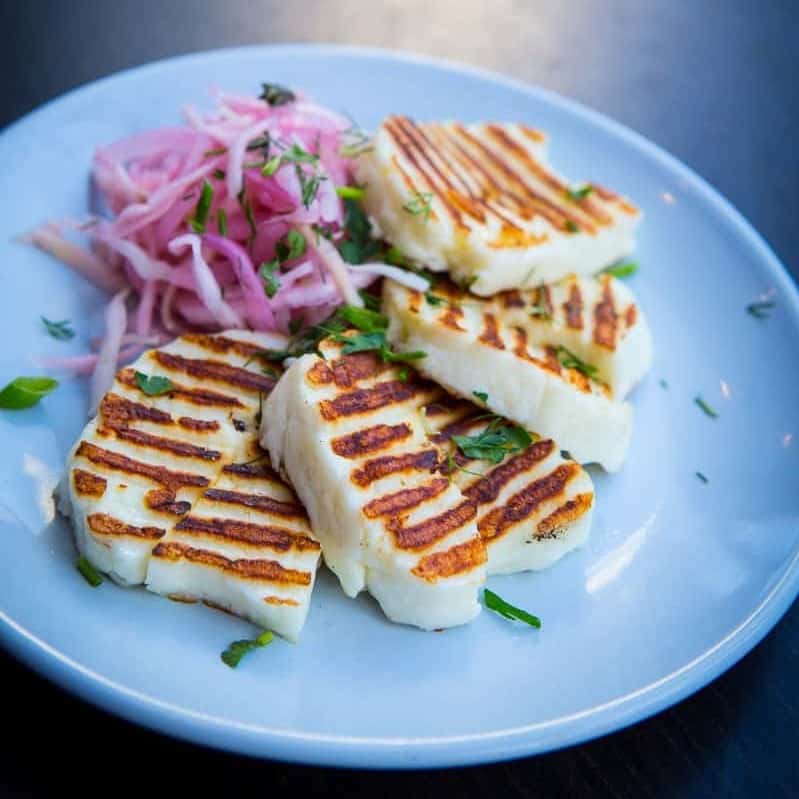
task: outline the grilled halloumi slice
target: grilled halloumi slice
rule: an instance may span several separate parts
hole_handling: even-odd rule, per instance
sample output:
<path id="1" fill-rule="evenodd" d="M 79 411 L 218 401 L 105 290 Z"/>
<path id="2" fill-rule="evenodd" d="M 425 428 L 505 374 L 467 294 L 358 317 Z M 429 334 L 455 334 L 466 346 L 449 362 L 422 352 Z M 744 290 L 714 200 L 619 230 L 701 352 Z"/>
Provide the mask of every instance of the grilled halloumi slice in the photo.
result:
<path id="1" fill-rule="evenodd" d="M 341 356 L 341 345 L 325 340 L 319 345 L 324 357 L 304 355 L 289 367 L 264 404 L 261 443 L 270 453 L 273 467 L 286 475 L 307 509 L 313 530 L 322 544 L 325 562 L 337 576 L 346 594 L 353 597 L 366 588 L 391 620 L 430 630 L 464 624 L 479 614 L 478 590 L 486 578 L 486 551 L 475 525 L 476 507 L 440 470 L 440 450 L 427 439 L 420 408 L 440 394 L 440 389 L 410 373 L 404 381 L 400 367 L 384 364 L 372 351 Z"/>
<path id="2" fill-rule="evenodd" d="M 576 462 L 563 457 L 557 444 L 551 439 L 539 439 L 520 452 L 509 454 L 498 464 L 466 458 L 453 443 L 453 435 L 476 438 L 504 420 L 487 418 L 485 412 L 471 403 L 457 400 L 442 392 L 442 396 L 423 407 L 425 424 L 430 441 L 444 450 L 446 471 L 462 491 L 477 506 L 477 527 L 488 553 L 488 575 L 546 569 L 568 552 L 582 545 L 589 534 L 594 502 L 593 484 L 587 472 Z"/>
<path id="3" fill-rule="evenodd" d="M 189 512 L 161 539 L 152 552 L 146 579 L 147 589 L 176 599 L 201 600 L 244 617 L 295 642 L 305 622 L 320 554 L 320 544 L 312 535 L 305 511 L 291 490 L 271 468 L 265 455 L 260 461 L 225 465 L 212 487 L 205 490 Z"/>
<path id="4" fill-rule="evenodd" d="M 389 116 L 375 135 L 372 149 L 355 159 L 356 178 L 367 187 L 364 201 L 368 213 L 375 219 L 383 235 L 393 244 L 434 271 L 450 271 L 455 281 L 484 296 L 508 289 L 532 287 L 559 280 L 569 274 L 592 274 L 631 252 L 641 214 L 631 203 L 597 184 L 586 184 L 576 191 L 547 165 L 547 138 L 542 132 L 520 124 L 417 123 L 407 117 Z"/>
<path id="5" fill-rule="evenodd" d="M 433 303 L 423 294 L 386 280 L 383 291 L 383 311 L 389 318 L 388 338 L 398 351 L 424 350 L 426 357 L 414 362 L 418 370 L 459 396 L 473 400 L 474 392 L 487 393 L 486 405 L 493 411 L 543 436 L 554 439 L 580 463 L 599 462 L 607 471 L 616 471 L 624 463 L 632 431 L 632 409 L 629 403 L 617 401 L 608 385 L 579 371 L 562 365 L 557 342 L 538 347 L 533 342 L 542 335 L 525 325 L 507 322 L 502 307 L 503 299 L 487 301 L 457 289 L 439 284 L 432 290 Z M 620 367 L 616 372 L 625 383 L 630 379 Z M 550 325 L 552 335 L 563 332 L 562 328 Z"/>
<path id="6" fill-rule="evenodd" d="M 257 453 L 257 420 L 261 396 L 271 391 L 278 373 L 256 352 L 277 345 L 276 337 L 236 330 L 220 335 L 186 335 L 161 349 L 147 351 L 130 367 L 120 370 L 112 387 L 100 403 L 97 416 L 89 422 L 69 455 L 67 469 L 59 490 L 61 509 L 72 517 L 78 549 L 98 569 L 122 584 L 142 584 L 152 549 L 177 520 L 186 515 L 203 490 L 210 488 L 225 464 L 246 460 Z M 136 372 L 168 378 L 172 383 L 171 391 L 154 397 L 145 393 L 136 380 Z"/>

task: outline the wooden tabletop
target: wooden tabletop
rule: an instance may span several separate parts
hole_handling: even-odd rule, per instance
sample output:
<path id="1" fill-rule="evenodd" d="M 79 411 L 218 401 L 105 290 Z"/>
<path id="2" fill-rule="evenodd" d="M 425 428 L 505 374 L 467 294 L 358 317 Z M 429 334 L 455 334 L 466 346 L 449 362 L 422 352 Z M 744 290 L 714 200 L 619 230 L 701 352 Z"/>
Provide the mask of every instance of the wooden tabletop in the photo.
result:
<path id="1" fill-rule="evenodd" d="M 550 0 L 342 0 L 114 0 L 27 0 L 2 4 L 5 46 L 0 53 L 0 125 L 7 124 L 45 101 L 80 84 L 141 63 L 181 53 L 242 44 L 307 41 L 358 44 L 414 50 L 488 67 L 572 97 L 635 129 L 684 161 L 723 193 L 766 238 L 795 277 L 799 274 L 799 89 L 796 64 L 795 6 L 780 0 L 706 0 L 700 4 L 667 0 Z M 259 796 L 440 797 L 443 791 L 464 797 L 751 797 L 799 796 L 799 608 L 796 604 L 757 648 L 719 679 L 683 703 L 629 729 L 574 748 L 506 764 L 432 772 L 379 773 L 307 768 L 242 758 L 175 741 L 107 715 L 66 694 L 0 652 L 0 680 L 9 743 L 0 748 L 0 797 L 124 791 L 157 796 L 166 785 L 179 785 L 182 796 Z"/>

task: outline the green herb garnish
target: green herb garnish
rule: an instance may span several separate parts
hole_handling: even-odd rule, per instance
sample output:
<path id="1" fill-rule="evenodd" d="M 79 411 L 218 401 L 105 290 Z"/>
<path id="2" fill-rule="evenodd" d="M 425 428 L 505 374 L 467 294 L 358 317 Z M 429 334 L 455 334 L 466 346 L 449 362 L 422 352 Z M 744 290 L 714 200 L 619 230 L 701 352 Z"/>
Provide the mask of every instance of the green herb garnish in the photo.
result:
<path id="1" fill-rule="evenodd" d="M 567 219 L 564 226 L 567 231 L 571 233 L 575 233 L 579 232 L 579 228 L 577 224 L 573 221 L 569 219 Z"/>
<path id="2" fill-rule="evenodd" d="M 249 226 L 250 234 L 247 241 L 247 245 L 248 249 L 252 245 L 257 233 L 257 229 L 252 205 L 250 200 L 246 195 L 245 190 L 243 187 L 237 196 L 238 202 L 242 209 Z"/>
<path id="3" fill-rule="evenodd" d="M 273 635 L 271 631 L 266 631 L 254 639 L 243 639 L 232 642 L 225 651 L 221 653 L 221 659 L 225 664 L 231 668 L 236 668 L 243 657 L 248 653 L 254 650 L 265 646 L 271 643 L 273 639 Z"/>
<path id="4" fill-rule="evenodd" d="M 766 319 L 777 304 L 773 301 L 760 301 L 751 303 L 746 306 L 746 312 L 757 319 Z"/>
<path id="5" fill-rule="evenodd" d="M 189 220 L 189 224 L 193 231 L 197 233 L 204 233 L 205 231 L 208 214 L 212 203 L 214 191 L 211 183 L 207 179 L 204 180 L 199 200 L 195 209 L 194 216 Z"/>
<path id="6" fill-rule="evenodd" d="M 575 369 L 587 377 L 591 378 L 595 378 L 598 372 L 597 368 L 583 361 L 568 349 L 559 345 L 556 349 L 556 356 L 559 362 L 564 368 Z"/>
<path id="7" fill-rule="evenodd" d="M 161 376 L 149 376 L 141 372 L 135 371 L 135 380 L 137 385 L 143 393 L 149 396 L 158 396 L 173 391 L 175 387 L 169 378 Z"/>
<path id="8" fill-rule="evenodd" d="M 71 326 L 72 323 L 68 320 L 52 321 L 42 316 L 41 320 L 46 329 L 48 334 L 53 338 L 57 340 L 68 340 L 73 338 L 75 334 Z"/>
<path id="9" fill-rule="evenodd" d="M 262 83 L 262 91 L 259 97 L 271 106 L 280 106 L 295 101 L 296 97 L 292 91 L 278 84 Z"/>
<path id="10" fill-rule="evenodd" d="M 415 215 L 422 215 L 425 223 L 428 221 L 432 211 L 432 206 L 433 192 L 417 192 L 401 207 L 405 212 Z"/>
<path id="11" fill-rule="evenodd" d="M 278 291 L 281 285 L 278 275 L 278 271 L 280 267 L 280 262 L 277 258 L 271 261 L 262 263 L 258 271 L 264 283 L 264 292 L 269 298 L 273 298 Z"/>
<path id="12" fill-rule="evenodd" d="M 95 569 L 86 557 L 81 556 L 78 560 L 76 564 L 77 569 L 91 587 L 96 587 L 102 584 L 103 580 L 101 576 Z"/>
<path id="13" fill-rule="evenodd" d="M 380 244 L 371 237 L 371 225 L 359 202 L 354 199 L 346 198 L 344 202 L 345 211 L 344 224 L 345 237 L 338 245 L 339 252 L 344 260 L 348 263 L 355 265 L 366 262 L 380 250 Z"/>
<path id="14" fill-rule="evenodd" d="M 472 391 L 473 395 L 479 400 L 483 403 L 487 403 L 488 399 L 488 395 L 486 392 L 478 391 Z"/>
<path id="15" fill-rule="evenodd" d="M 551 321 L 552 317 L 548 306 L 538 303 L 531 306 L 529 310 L 531 317 L 543 321 Z"/>
<path id="16" fill-rule="evenodd" d="M 380 297 L 364 289 L 359 289 L 358 293 L 364 303 L 364 306 L 369 310 L 379 312 L 381 308 L 382 301 Z"/>
<path id="17" fill-rule="evenodd" d="M 220 169 L 216 169 L 212 172 L 212 176 L 216 179 L 221 181 L 226 178 L 226 174 L 224 170 Z"/>
<path id="18" fill-rule="evenodd" d="M 432 306 L 436 307 L 448 304 L 450 302 L 445 298 L 428 292 L 424 294 L 426 302 Z"/>
<path id="19" fill-rule="evenodd" d="M 217 228 L 220 235 L 225 236 L 227 235 L 227 216 L 225 210 L 221 207 L 217 209 Z"/>
<path id="20" fill-rule="evenodd" d="M 409 380 L 409 369 L 406 367 L 402 367 L 397 374 L 397 378 L 400 382 L 405 383 Z"/>
<path id="21" fill-rule="evenodd" d="M 717 418 L 720 414 L 705 402 L 701 396 L 697 395 L 694 400 L 695 404 L 708 416 L 712 418 Z"/>
<path id="22" fill-rule="evenodd" d="M 12 410 L 26 409 L 35 405 L 44 397 L 57 388 L 59 384 L 57 380 L 47 377 L 18 377 L 6 385 L 0 392 L 0 408 Z"/>
<path id="23" fill-rule="evenodd" d="M 639 267 L 636 262 L 627 262 L 619 264 L 606 268 L 603 273 L 616 278 L 624 278 L 632 275 L 637 272 Z"/>
<path id="24" fill-rule="evenodd" d="M 388 318 L 384 315 L 378 312 L 365 308 L 361 308 L 354 306 L 342 306 L 339 310 L 339 317 L 359 330 L 366 332 L 382 331 L 388 328 Z"/>
<path id="25" fill-rule="evenodd" d="M 567 196 L 574 201 L 577 202 L 585 198 L 593 191 L 593 187 L 589 184 L 585 184 L 584 186 L 578 189 L 573 189 L 567 190 Z"/>
<path id="26" fill-rule="evenodd" d="M 527 624 L 539 630 L 542 626 L 540 618 L 531 614 L 526 611 L 508 603 L 496 594 L 488 589 L 484 589 L 484 601 L 487 608 L 495 612 L 509 620 L 517 620 Z"/>
<path id="27" fill-rule="evenodd" d="M 322 181 L 326 178 L 317 174 L 309 174 L 305 172 L 299 164 L 295 164 L 295 170 L 300 183 L 301 193 L 301 200 L 304 207 L 308 209 L 316 197 Z"/>
<path id="28" fill-rule="evenodd" d="M 336 194 L 343 199 L 349 199 L 360 200 L 364 198 L 365 194 L 365 190 L 363 187 L 351 186 L 340 186 L 336 188 Z"/>
<path id="29" fill-rule="evenodd" d="M 522 428 L 515 425 L 505 424 L 500 417 L 492 417 L 491 421 L 485 429 L 480 434 L 471 436 L 461 435 L 452 436 L 452 440 L 465 456 L 472 459 L 485 460 L 495 464 L 500 463 L 507 455 L 522 451 L 530 445 L 533 440 L 529 433 Z"/>
<path id="30" fill-rule="evenodd" d="M 383 259 L 390 264 L 399 266 L 408 267 L 411 261 L 396 247 L 390 245 L 383 254 Z"/>
<path id="31" fill-rule="evenodd" d="M 707 484 L 709 481 L 707 477 L 702 473 L 696 470 L 695 474 L 696 476 L 702 483 Z"/>
<path id="32" fill-rule="evenodd" d="M 282 164 L 282 159 L 281 155 L 276 155 L 266 161 L 261 170 L 263 176 L 268 177 L 272 176 Z"/>
<path id="33" fill-rule="evenodd" d="M 275 251 L 278 258 L 281 262 L 293 260 L 299 258 L 305 254 L 307 245 L 305 237 L 296 230 L 292 229 L 277 242 Z"/>

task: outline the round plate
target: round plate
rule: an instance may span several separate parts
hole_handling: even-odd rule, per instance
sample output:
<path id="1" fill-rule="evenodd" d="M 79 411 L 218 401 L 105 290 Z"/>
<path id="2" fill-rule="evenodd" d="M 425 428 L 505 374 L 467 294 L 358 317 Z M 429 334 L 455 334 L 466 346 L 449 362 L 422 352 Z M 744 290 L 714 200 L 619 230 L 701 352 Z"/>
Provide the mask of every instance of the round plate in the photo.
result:
<path id="1" fill-rule="evenodd" d="M 232 639 L 253 634 L 249 625 L 202 606 L 187 606 L 106 583 L 92 591 L 77 572 L 70 531 L 54 511 L 51 494 L 69 447 L 85 423 L 86 385 L 74 379 L 33 410 L 0 413 L 0 536 L 2 640 L 12 652 L 56 683 L 117 714 L 164 732 L 241 753 L 311 763 L 374 767 L 446 766 L 521 756 L 574 743 L 630 724 L 697 690 L 746 653 L 777 621 L 799 589 L 799 441 L 795 440 L 799 386 L 792 369 L 799 343 L 797 291 L 772 253 L 739 214 L 693 173 L 640 136 L 570 101 L 495 75 L 414 56 L 346 48 L 285 46 L 226 51 L 174 59 L 114 76 L 67 95 L 15 124 L 0 136 L 1 192 L 6 201 L 0 220 L 4 346 L 0 355 L 0 382 L 37 370 L 35 358 L 81 352 L 100 328 L 102 297 L 57 263 L 11 239 L 47 219 L 80 215 L 88 206 L 90 160 L 94 146 L 154 126 L 174 124 L 184 103 L 207 105 L 209 85 L 254 93 L 265 80 L 299 86 L 372 129 L 390 111 L 425 119 L 521 120 L 551 133 L 553 164 L 572 179 L 594 179 L 629 194 L 645 211 L 636 257 L 642 269 L 630 281 L 654 331 L 657 355 L 653 372 L 634 394 L 635 430 L 629 461 L 618 476 L 593 473 L 599 498 L 588 546 L 543 573 L 491 579 L 490 584 L 501 596 L 543 617 L 542 631 L 514 625 L 486 611 L 471 625 L 434 635 L 387 623 L 368 597 L 348 601 L 328 574 L 322 573 L 299 646 L 278 641 L 230 670 L 218 655 Z M 79 336 L 65 344 L 45 337 L 38 317 L 73 319 Z M 768 291 L 777 304 L 768 320 L 746 314 L 746 305 Z M 720 413 L 711 419 L 693 402 L 698 393 Z"/>

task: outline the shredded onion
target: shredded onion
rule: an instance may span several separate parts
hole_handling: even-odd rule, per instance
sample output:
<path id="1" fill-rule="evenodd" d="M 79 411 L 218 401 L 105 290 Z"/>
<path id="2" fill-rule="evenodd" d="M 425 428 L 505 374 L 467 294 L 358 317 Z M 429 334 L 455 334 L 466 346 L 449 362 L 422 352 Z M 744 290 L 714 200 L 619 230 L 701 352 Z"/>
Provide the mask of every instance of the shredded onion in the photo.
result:
<path id="1" fill-rule="evenodd" d="M 131 290 L 126 288 L 115 294 L 106 309 L 105 318 L 105 334 L 97 357 L 97 361 L 92 376 L 90 392 L 90 414 L 94 413 L 102 397 L 110 387 L 113 382 L 123 338 L 127 323 L 127 315 L 125 303 Z"/>

